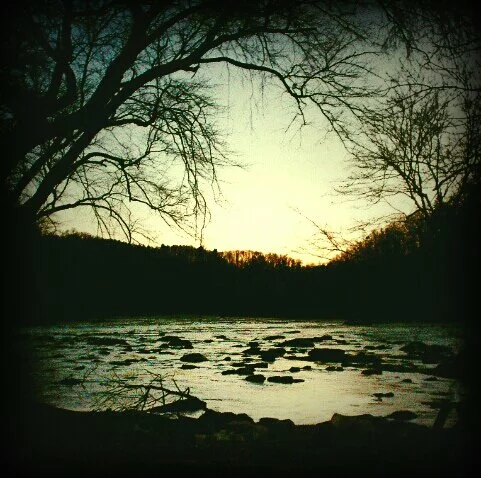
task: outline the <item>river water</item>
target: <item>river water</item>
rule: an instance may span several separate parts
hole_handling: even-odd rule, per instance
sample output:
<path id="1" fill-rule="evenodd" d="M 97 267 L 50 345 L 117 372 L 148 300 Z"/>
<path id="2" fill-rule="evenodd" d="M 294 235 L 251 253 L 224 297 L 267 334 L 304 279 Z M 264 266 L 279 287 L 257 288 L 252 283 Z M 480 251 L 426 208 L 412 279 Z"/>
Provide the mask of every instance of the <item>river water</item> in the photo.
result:
<path id="1" fill-rule="evenodd" d="M 438 360 L 429 363 L 400 349 L 412 342 L 443 346 L 453 356 L 460 350 L 461 342 L 457 327 L 427 324 L 351 325 L 336 320 L 309 320 L 185 317 L 149 317 L 145 318 L 125 318 L 99 322 L 88 322 L 25 328 L 22 334 L 38 395 L 44 402 L 73 410 L 118 409 L 140 406 L 138 400 L 148 383 L 155 386 L 149 390 L 149 398 L 160 400 L 159 391 L 154 388 L 160 384 L 168 389 L 184 391 L 188 388 L 191 394 L 205 401 L 209 409 L 247 414 L 255 420 L 265 417 L 290 419 L 297 424 L 313 424 L 329 420 L 334 413 L 349 415 L 370 414 L 382 417 L 399 410 L 408 410 L 417 414 L 414 422 L 433 425 L 440 402 L 458 402 L 462 397 L 462 387 L 455 379 L 436 376 L 433 372 Z M 312 360 L 308 354 L 314 348 L 340 349 L 353 356 L 361 352 L 377 356 L 389 370 L 371 374 L 364 371 L 370 367 Z M 261 374 L 267 379 L 262 383 L 251 383 L 242 375 L 230 372 L 248 364 L 257 364 L 255 375 Z M 282 348 L 285 354 L 266 363 L 254 352 Z M 282 344 L 294 338 L 315 338 L 314 346 L 302 347 Z M 207 360 L 193 364 L 180 359 L 190 353 L 202 353 Z M 275 383 L 268 380 L 274 376 L 291 377 L 300 381 L 293 383 Z M 190 341 L 192 348 L 179 348 L 179 339 Z M 454 410 L 449 416 L 446 427 L 457 422 Z M 162 402 L 145 403 L 145 408 Z"/>

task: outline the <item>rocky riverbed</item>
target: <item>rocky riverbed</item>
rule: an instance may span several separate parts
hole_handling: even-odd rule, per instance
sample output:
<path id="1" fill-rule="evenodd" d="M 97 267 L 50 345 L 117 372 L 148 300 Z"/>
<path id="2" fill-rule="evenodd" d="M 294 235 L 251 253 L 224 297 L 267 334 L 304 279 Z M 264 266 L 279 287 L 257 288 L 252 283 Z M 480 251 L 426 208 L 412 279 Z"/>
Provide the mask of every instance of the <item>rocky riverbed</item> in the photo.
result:
<path id="1" fill-rule="evenodd" d="M 23 350 L 21 358 L 28 359 L 39 400 L 58 407 L 81 411 L 131 408 L 149 387 L 151 401 L 146 407 L 154 405 L 161 397 L 153 386 L 155 377 L 171 389 L 188 389 L 212 410 L 247 414 L 256 420 L 266 416 L 290 420 L 299 425 L 329 421 L 333 414 L 385 416 L 398 410 L 407 409 L 416 414 L 415 423 L 432 426 L 441 406 L 462 400 L 463 388 L 458 379 L 459 371 L 463 369 L 459 331 L 439 324 L 399 324 L 353 325 L 323 320 L 299 321 L 282 319 L 212 318 L 161 318 L 151 317 L 31 328 L 24 331 L 22 338 Z M 445 426 L 456 424 L 457 414 L 453 406 Z"/>
<path id="2" fill-rule="evenodd" d="M 6 461 L 10 476 L 154 477 L 159 476 L 287 476 L 305 472 L 326 476 L 469 476 L 468 470 L 477 459 L 477 401 L 463 392 L 463 382 L 473 383 L 474 366 L 463 353 L 456 332 L 439 325 L 408 326 L 403 324 L 354 326 L 338 322 L 235 319 L 182 319 L 147 318 L 24 329 L 9 355 L 13 385 L 8 388 Z"/>

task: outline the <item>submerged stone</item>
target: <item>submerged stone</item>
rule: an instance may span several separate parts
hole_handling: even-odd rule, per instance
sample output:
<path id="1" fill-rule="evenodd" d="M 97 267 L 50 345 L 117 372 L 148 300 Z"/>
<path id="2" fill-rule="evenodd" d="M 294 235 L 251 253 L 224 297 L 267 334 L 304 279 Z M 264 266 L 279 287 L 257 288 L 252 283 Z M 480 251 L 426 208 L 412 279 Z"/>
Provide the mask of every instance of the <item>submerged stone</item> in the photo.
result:
<path id="1" fill-rule="evenodd" d="M 102 337 L 92 336 L 94 337 L 89 337 L 85 340 L 92 345 L 106 346 L 125 345 L 123 346 L 129 345 L 126 340 L 118 338 L 108 337 Z"/>
<path id="2" fill-rule="evenodd" d="M 345 369 L 341 366 L 334 366 L 332 365 L 325 368 L 326 371 L 342 371 Z"/>
<path id="3" fill-rule="evenodd" d="M 116 361 L 117 360 L 110 361 L 110 364 L 116 366 L 128 366 L 138 361 L 137 359 L 124 359 L 126 360 Z"/>
<path id="4" fill-rule="evenodd" d="M 373 393 L 373 397 L 374 396 L 378 398 L 390 398 L 394 397 L 394 393 L 392 392 L 387 392 L 385 393 L 379 392 L 375 393 Z"/>

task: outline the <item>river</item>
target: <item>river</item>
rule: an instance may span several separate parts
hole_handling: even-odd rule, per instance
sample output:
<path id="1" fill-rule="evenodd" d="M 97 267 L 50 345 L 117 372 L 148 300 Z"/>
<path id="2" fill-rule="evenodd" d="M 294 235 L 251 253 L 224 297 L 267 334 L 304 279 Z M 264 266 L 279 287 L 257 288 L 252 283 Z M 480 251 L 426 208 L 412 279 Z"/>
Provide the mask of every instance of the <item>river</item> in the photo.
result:
<path id="1" fill-rule="evenodd" d="M 209 409 L 247 414 L 255 420 L 265 417 L 290 419 L 297 424 L 312 424 L 329 420 L 334 413 L 349 415 L 370 414 L 382 417 L 399 410 L 410 410 L 418 416 L 412 421 L 430 426 L 434 423 L 440 403 L 460 401 L 463 391 L 457 380 L 441 376 L 434 371 L 441 360 L 454 356 L 461 347 L 460 330 L 453 325 L 411 324 L 350 325 L 337 320 L 302 320 L 207 317 L 138 317 L 24 328 L 22 335 L 38 397 L 46 403 L 74 410 L 122 409 L 133 406 L 148 384 L 160 384 L 168 389 L 184 391 L 188 388 L 191 394 L 205 401 Z M 357 357 L 343 363 L 339 360 L 313 360 L 312 349 L 341 349 L 346 357 Z M 246 381 L 246 374 L 232 373 L 249 364 L 255 367 L 254 374 L 266 377 L 262 384 Z M 201 353 L 206 360 L 194 363 L 181 360 L 186 354 Z M 293 377 L 295 383 L 276 383 L 268 380 L 273 377 Z M 267 361 L 261 352 L 283 349 L 275 358 Z M 420 354 L 423 344 L 433 348 L 436 354 Z M 456 414 L 453 410 L 445 426 L 450 426 L 456 422 Z M 161 400 L 154 387 L 149 391 L 151 399 Z M 405 345 L 415 343 L 407 351 Z M 311 339 L 304 342 L 291 339 Z"/>

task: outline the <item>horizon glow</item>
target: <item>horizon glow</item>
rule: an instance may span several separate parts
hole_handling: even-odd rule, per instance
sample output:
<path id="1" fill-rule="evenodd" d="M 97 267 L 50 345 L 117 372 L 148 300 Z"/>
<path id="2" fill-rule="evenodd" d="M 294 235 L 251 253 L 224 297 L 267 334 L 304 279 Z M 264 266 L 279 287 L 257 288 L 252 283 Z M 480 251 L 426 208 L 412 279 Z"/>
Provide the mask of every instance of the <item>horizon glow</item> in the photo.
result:
<path id="1" fill-rule="evenodd" d="M 347 173 L 346 164 L 347 154 L 341 142 L 333 133 L 327 134 L 326 122 L 317 111 L 308 111 L 309 126 L 291 125 L 294 105 L 292 99 L 276 85 L 269 85 L 260 92 L 255 82 L 246 84 L 245 78 L 216 68 L 211 71 L 215 77 L 217 99 L 224 111 L 220 113 L 219 125 L 225 134 L 228 148 L 234 153 L 236 160 L 245 165 L 245 169 L 234 168 L 218 169 L 218 176 L 223 196 L 216 202 L 213 196 L 207 199 L 211 217 L 203 232 L 202 241 L 169 227 L 160 217 L 151 212 L 139 211 L 139 216 L 152 241 L 138 241 L 152 246 L 169 245 L 189 245 L 218 251 L 249 250 L 290 256 L 306 264 L 327 262 L 318 258 L 312 245 L 307 245 L 317 231 L 307 218 L 332 230 L 346 230 L 357 221 L 373 216 L 365 204 L 354 204 L 334 193 L 334 187 Z M 58 216 L 62 223 L 61 230 L 74 229 L 96 235 L 96 226 L 85 210 L 71 210 Z"/>

